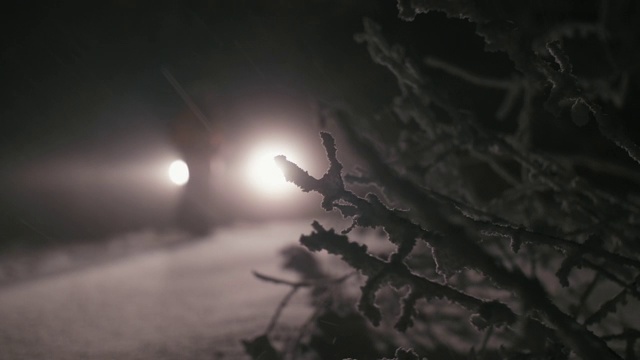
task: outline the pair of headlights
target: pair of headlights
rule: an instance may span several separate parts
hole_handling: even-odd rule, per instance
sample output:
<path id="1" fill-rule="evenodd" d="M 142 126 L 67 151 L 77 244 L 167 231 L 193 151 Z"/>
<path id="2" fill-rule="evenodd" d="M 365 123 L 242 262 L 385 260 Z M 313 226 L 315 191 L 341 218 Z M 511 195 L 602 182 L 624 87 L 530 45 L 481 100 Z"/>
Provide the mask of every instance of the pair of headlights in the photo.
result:
<path id="1" fill-rule="evenodd" d="M 253 156 L 249 157 L 244 170 L 241 175 L 245 179 L 236 179 L 245 183 L 253 189 L 266 194 L 281 194 L 296 188 L 293 184 L 287 183 L 281 171 L 275 164 L 274 157 L 285 152 L 273 151 L 261 151 L 253 154 Z M 169 165 L 168 172 L 169 179 L 176 185 L 181 186 L 188 183 L 190 174 L 188 165 L 183 160 L 175 160 Z"/>

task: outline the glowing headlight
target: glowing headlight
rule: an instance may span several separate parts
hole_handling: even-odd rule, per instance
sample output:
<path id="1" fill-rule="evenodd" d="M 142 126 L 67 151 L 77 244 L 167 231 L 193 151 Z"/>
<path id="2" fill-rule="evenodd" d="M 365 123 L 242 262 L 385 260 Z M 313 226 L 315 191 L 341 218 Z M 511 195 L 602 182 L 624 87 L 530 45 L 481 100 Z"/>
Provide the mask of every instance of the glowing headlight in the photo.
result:
<path id="1" fill-rule="evenodd" d="M 281 171 L 277 166 L 273 158 L 277 155 L 284 154 L 290 154 L 290 152 L 285 151 L 275 148 L 265 148 L 254 153 L 249 160 L 246 170 L 247 179 L 252 186 L 254 188 L 265 194 L 281 194 L 295 189 L 295 186 L 290 183 L 287 183 Z"/>
<path id="2" fill-rule="evenodd" d="M 168 174 L 171 181 L 175 184 L 180 186 L 186 184 L 189 179 L 189 170 L 187 165 L 184 161 L 180 160 L 176 160 L 171 163 L 169 167 Z"/>

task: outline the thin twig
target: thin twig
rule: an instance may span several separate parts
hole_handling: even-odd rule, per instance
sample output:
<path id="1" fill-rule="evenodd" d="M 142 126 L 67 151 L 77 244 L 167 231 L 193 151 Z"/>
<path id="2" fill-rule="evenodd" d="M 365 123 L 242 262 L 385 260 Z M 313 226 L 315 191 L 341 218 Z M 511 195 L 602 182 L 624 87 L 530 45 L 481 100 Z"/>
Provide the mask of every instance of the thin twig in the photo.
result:
<path id="1" fill-rule="evenodd" d="M 273 315 L 272 316 L 270 321 L 265 331 L 265 334 L 268 335 L 274 328 L 283 310 L 289 302 L 293 296 L 301 288 L 297 286 L 291 287 L 291 289 L 280 302 Z"/>

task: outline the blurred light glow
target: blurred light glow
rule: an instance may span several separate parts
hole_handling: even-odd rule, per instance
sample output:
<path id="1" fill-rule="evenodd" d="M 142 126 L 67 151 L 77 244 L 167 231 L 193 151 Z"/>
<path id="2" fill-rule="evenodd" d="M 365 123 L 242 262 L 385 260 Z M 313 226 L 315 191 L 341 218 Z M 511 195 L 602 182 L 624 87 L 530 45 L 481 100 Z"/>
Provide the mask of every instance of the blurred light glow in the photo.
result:
<path id="1" fill-rule="evenodd" d="M 254 152 L 249 159 L 246 170 L 246 174 L 249 184 L 256 190 L 264 194 L 271 195 L 279 195 L 296 190 L 296 186 L 291 183 L 287 182 L 281 170 L 276 165 L 274 158 L 279 155 L 285 155 L 289 159 L 297 157 L 286 149 L 275 146 L 266 146 Z"/>
<path id="2" fill-rule="evenodd" d="M 171 181 L 175 184 L 180 186 L 186 184 L 189 179 L 189 170 L 187 165 L 184 161 L 180 160 L 175 160 L 170 164 L 168 172 L 169 177 Z"/>

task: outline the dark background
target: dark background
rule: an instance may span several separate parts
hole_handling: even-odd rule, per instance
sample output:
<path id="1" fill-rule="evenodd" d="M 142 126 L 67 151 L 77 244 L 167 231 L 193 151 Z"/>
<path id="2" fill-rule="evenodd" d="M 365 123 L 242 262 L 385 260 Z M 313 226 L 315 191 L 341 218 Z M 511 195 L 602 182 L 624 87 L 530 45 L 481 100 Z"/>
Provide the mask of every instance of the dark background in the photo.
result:
<path id="1" fill-rule="evenodd" d="M 179 189 L 166 182 L 166 165 L 179 155 L 168 134 L 168 124 L 187 107 L 161 73 L 168 68 L 206 115 L 224 128 L 225 146 L 219 157 L 231 176 L 237 177 L 248 150 L 262 138 L 276 134 L 281 141 L 304 144 L 313 160 L 302 166 L 320 175 L 326 165 L 317 134 L 321 127 L 316 114 L 318 103 L 347 104 L 365 116 L 380 111 L 398 91 L 395 79 L 387 70 L 372 62 L 365 46 L 354 42 L 354 35 L 362 30 L 362 18 L 369 17 L 381 25 L 390 42 L 402 44 L 409 55 L 418 60 L 431 54 L 460 67 L 486 76 L 509 77 L 514 67 L 504 54 L 486 53 L 473 24 L 436 13 L 423 14 L 411 23 L 399 20 L 395 1 L 260 1 L 134 1 L 9 3 L 0 13 L 2 44 L 0 56 L 0 218 L 2 245 L 53 243 L 98 238 L 139 228 L 171 228 Z M 577 130 L 570 120 L 543 116 L 536 130 L 537 144 L 549 151 L 588 155 L 595 150 L 601 160 L 634 166 L 619 148 L 602 138 L 594 124 Z M 211 206 L 229 222 L 313 215 L 319 210 L 317 198 L 309 197 L 305 204 L 281 202 L 276 204 L 225 188 L 236 180 L 219 181 L 217 194 L 228 194 Z M 455 95 L 463 107 L 492 111 L 502 98 L 487 90 L 470 97 Z M 638 103 L 630 100 L 623 113 L 630 135 L 638 133 L 638 121 L 632 121 Z M 479 120 L 502 131 L 511 131 L 515 122 L 497 123 L 490 117 L 479 116 Z M 638 93 L 638 82 L 634 77 L 627 99 Z M 598 14 L 588 11 L 577 15 L 588 20 Z M 588 68 L 588 62 L 576 65 L 576 69 Z M 622 187 L 638 186 L 627 182 Z"/>
<path id="2" fill-rule="evenodd" d="M 425 49 L 444 54 L 446 59 L 473 64 L 483 60 L 468 61 L 468 54 L 482 54 L 482 42 L 467 22 L 447 20 L 440 14 L 430 14 L 426 21 L 407 23 L 398 19 L 395 1 L 262 1 L 143 2 L 135 1 L 24 3 L 9 5 L 2 11 L 2 49 L 0 63 L 2 90 L 0 109 L 0 146 L 2 239 L 4 245 L 22 242 L 55 242 L 98 237 L 135 228 L 170 226 L 177 190 L 159 181 L 166 162 L 176 153 L 167 135 L 167 124 L 186 107 L 160 71 L 167 67 L 208 116 L 223 124 L 226 139 L 225 162 L 233 165 L 258 134 L 271 131 L 283 131 L 300 142 L 319 145 L 317 134 L 319 126 L 313 112 L 318 101 L 347 103 L 366 113 L 378 110 L 398 91 L 392 75 L 372 62 L 364 46 L 355 43 L 352 36 L 361 30 L 364 16 L 379 21 L 392 39 L 408 45 L 407 52 L 422 53 Z M 239 219 L 265 218 L 266 214 L 247 211 L 233 199 L 213 206 Z M 280 216 L 301 215 L 300 209 L 292 206 L 293 211 L 274 212 Z M 322 149 L 317 145 L 318 168 L 323 170 Z M 439 34 L 424 39 L 416 34 Z"/>

